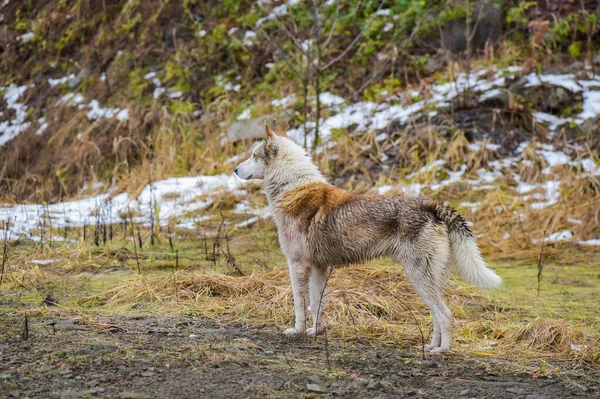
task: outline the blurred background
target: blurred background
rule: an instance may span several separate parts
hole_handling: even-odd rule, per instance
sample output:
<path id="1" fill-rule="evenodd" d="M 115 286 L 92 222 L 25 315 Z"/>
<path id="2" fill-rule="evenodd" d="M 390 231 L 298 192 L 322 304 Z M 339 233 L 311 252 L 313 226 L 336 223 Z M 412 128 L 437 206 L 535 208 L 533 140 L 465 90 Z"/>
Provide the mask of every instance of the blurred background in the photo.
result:
<path id="1" fill-rule="evenodd" d="M 453 1 L 223 1 L 80 1 L 4 1 L 1 8 L 0 41 L 2 75 L 0 85 L 0 183 L 2 200 L 8 204 L 54 203 L 90 194 L 127 192 L 134 201 L 150 183 L 174 176 L 209 176 L 229 174 L 263 132 L 264 120 L 278 117 L 292 138 L 307 148 L 335 185 L 363 192 L 378 187 L 380 193 L 430 196 L 473 211 L 478 228 L 494 230 L 486 237 L 489 248 L 526 250 L 545 233 L 553 239 L 594 243 L 598 235 L 598 163 L 600 96 L 599 3 L 592 1 L 487 2 Z"/>
<path id="2" fill-rule="evenodd" d="M 598 366 L 600 238 L 600 2 L 589 0 L 487 1 L 361 0 L 213 0 L 0 0 L 0 242 L 3 249 L 0 280 L 2 314 L 10 315 L 13 331 L 21 331 L 23 312 L 41 317 L 98 317 L 107 313 L 152 311 L 255 322 L 281 327 L 291 322 L 291 298 L 286 268 L 260 182 L 241 182 L 231 171 L 263 137 L 265 121 L 276 117 L 292 139 L 306 148 L 334 185 L 361 193 L 429 197 L 457 208 L 468 220 L 487 259 L 505 280 L 504 288 L 484 295 L 453 281 L 448 299 L 460 322 L 457 350 L 517 357 L 562 357 Z M 413 322 L 426 324 L 429 316 L 404 279 L 401 269 L 384 260 L 333 277 L 331 338 L 354 342 L 359 333 L 367 342 L 418 345 L 421 335 Z"/>

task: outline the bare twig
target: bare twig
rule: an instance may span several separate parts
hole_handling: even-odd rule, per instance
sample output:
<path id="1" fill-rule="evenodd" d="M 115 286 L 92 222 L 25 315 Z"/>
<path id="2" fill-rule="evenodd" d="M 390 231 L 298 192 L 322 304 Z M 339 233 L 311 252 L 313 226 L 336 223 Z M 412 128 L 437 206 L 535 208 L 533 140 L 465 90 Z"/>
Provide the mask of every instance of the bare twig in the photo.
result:
<path id="1" fill-rule="evenodd" d="M 537 280 L 537 296 L 539 297 L 541 285 L 542 276 L 543 272 L 543 261 L 544 249 L 546 233 L 546 230 L 544 230 L 543 236 L 540 248 L 540 253 L 539 255 L 537 269 L 538 269 Z"/>
<path id="2" fill-rule="evenodd" d="M 135 257 L 137 265 L 138 273 L 139 274 L 141 274 L 141 269 L 138 254 L 135 238 L 135 233 L 134 228 L 133 217 L 131 212 L 129 208 L 128 209 L 128 213 L 130 218 L 131 230 L 131 237 L 134 248 Z"/>
<path id="3" fill-rule="evenodd" d="M 9 225 L 10 227 L 10 219 L 7 220 L 9 221 L 5 221 L 4 232 L 4 238 L 1 268 L 0 271 L 0 288 L 1 288 L 4 276 L 5 270 L 6 265 L 8 257 L 8 238 L 9 234 L 11 231 Z"/>

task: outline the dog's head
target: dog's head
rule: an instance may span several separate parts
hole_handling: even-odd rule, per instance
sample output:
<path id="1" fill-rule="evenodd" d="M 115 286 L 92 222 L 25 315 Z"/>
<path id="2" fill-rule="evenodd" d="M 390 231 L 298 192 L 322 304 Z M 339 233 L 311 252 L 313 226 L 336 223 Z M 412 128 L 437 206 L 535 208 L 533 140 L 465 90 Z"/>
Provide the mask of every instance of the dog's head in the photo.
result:
<path id="1" fill-rule="evenodd" d="M 266 140 L 252 150 L 252 154 L 250 158 L 238 165 L 234 171 L 239 177 L 246 180 L 251 179 L 263 179 L 266 169 L 273 165 L 276 161 L 281 152 L 282 140 L 288 140 L 287 136 L 278 123 L 276 119 L 273 119 L 273 125 L 272 129 L 266 122 Z"/>

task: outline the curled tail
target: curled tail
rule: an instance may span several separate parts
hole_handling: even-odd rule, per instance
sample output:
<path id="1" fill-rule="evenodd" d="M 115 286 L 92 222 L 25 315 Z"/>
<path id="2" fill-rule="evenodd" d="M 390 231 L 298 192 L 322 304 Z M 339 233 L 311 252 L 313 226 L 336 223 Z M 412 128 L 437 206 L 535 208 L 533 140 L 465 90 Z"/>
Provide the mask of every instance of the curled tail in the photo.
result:
<path id="1" fill-rule="evenodd" d="M 446 223 L 448 229 L 452 260 L 460 277 L 469 284 L 483 288 L 498 288 L 502 283 L 502 278 L 495 273 L 492 269 L 488 268 L 482 257 L 474 237 L 462 216 L 461 216 L 454 210 L 444 206 L 436 205 L 436 213 L 439 218 Z"/>

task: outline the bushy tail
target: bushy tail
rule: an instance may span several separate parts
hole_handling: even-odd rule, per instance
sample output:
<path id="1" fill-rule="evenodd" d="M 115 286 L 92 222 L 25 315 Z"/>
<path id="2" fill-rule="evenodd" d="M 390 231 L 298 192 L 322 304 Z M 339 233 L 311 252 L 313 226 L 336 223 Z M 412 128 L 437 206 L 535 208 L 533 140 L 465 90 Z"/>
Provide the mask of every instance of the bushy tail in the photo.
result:
<path id="1" fill-rule="evenodd" d="M 492 269 L 488 268 L 481 255 L 480 251 L 472 234 L 464 219 L 452 209 L 444 206 L 438 206 L 436 210 L 439 218 L 445 222 L 448 228 L 452 260 L 460 277 L 469 284 L 483 288 L 498 288 L 502 283 L 502 278 L 495 273 Z"/>

